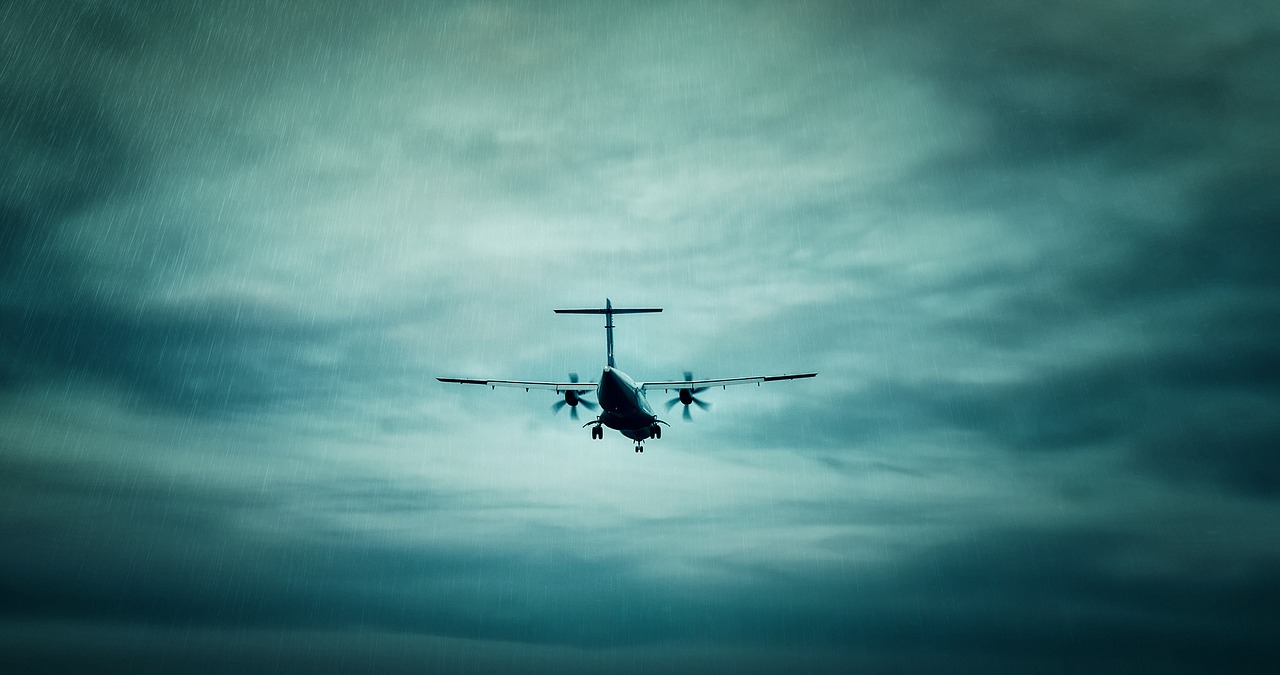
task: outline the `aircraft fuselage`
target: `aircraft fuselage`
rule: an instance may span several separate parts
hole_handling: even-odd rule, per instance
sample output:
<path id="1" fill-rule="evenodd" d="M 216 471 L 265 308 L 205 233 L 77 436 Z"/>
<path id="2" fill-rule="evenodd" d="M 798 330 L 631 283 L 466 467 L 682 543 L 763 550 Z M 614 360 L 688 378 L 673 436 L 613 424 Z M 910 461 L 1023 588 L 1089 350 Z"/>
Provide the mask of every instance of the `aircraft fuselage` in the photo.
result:
<path id="1" fill-rule="evenodd" d="M 598 419 L 601 423 L 629 438 L 640 441 L 660 434 L 657 418 L 640 387 L 625 373 L 613 367 L 606 366 L 601 375 L 597 389 L 597 397 L 603 411 Z"/>

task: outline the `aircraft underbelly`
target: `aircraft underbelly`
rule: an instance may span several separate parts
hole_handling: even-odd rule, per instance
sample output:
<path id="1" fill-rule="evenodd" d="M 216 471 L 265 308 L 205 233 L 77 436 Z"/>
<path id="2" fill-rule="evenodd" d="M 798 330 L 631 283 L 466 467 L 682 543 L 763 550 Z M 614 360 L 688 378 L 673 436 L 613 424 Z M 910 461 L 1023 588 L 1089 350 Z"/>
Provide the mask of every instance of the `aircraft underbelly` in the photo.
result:
<path id="1" fill-rule="evenodd" d="M 644 428 L 638 429 L 620 430 L 620 433 L 624 436 L 633 440 L 640 441 L 650 438 L 652 435 L 651 426 L 645 426 Z"/>

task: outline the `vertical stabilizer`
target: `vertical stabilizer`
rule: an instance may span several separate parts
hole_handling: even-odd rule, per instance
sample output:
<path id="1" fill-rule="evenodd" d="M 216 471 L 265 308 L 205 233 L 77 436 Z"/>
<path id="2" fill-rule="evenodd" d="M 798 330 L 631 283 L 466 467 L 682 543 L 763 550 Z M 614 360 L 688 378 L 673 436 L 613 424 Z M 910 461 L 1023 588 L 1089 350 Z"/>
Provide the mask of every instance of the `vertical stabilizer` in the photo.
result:
<path id="1" fill-rule="evenodd" d="M 613 308 L 610 299 L 606 298 L 606 304 L 604 308 L 575 309 L 560 309 L 554 310 L 555 313 L 568 314 L 605 314 L 606 343 L 607 351 L 607 365 L 612 368 L 616 366 L 614 355 L 613 328 L 613 315 L 618 314 L 652 313 L 661 312 L 662 308 Z"/>

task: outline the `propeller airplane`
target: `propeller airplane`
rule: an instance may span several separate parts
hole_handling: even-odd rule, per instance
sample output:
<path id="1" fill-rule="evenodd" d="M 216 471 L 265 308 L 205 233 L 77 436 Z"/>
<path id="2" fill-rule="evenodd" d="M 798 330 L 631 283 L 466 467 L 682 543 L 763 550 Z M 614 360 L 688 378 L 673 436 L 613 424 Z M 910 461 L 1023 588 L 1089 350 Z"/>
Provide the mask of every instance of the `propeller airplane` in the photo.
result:
<path id="1" fill-rule="evenodd" d="M 604 427 L 612 428 L 635 442 L 635 452 L 643 453 L 643 441 L 650 438 L 661 439 L 661 425 L 669 425 L 655 414 L 646 397 L 649 391 L 677 392 L 677 396 L 665 402 L 668 411 L 678 403 L 684 405 L 683 418 L 691 421 L 690 404 L 706 411 L 711 405 L 696 396 L 713 387 L 780 381 L 814 377 L 818 373 L 809 373 L 710 379 L 694 379 L 692 373 L 685 371 L 683 380 L 638 382 L 616 367 L 613 343 L 614 315 L 662 312 L 661 308 L 614 308 L 607 298 L 604 308 L 572 309 L 556 309 L 554 313 L 605 315 L 607 361 L 598 382 L 581 382 L 576 373 L 570 373 L 568 382 L 528 381 L 438 377 L 440 382 L 515 388 L 553 390 L 564 397 L 552 405 L 554 413 L 568 406 L 571 418 L 578 420 L 577 407 L 581 406 L 589 410 L 604 409 L 596 418 L 582 426 L 590 427 L 593 440 L 603 439 Z M 598 404 L 584 397 L 594 391 Z"/>

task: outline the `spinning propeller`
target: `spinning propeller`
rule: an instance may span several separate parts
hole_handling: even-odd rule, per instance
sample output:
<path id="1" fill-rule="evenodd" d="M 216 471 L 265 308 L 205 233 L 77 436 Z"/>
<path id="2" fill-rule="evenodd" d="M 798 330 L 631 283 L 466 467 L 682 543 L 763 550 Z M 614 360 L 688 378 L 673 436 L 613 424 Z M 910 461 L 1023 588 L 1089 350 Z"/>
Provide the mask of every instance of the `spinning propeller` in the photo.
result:
<path id="1" fill-rule="evenodd" d="M 582 390 L 566 390 L 564 393 L 564 398 L 552 404 L 553 413 L 558 413 L 561 409 L 567 405 L 570 407 L 570 415 L 572 419 L 578 420 L 577 406 L 581 404 L 589 410 L 593 410 L 597 409 L 598 405 L 592 401 L 583 397 L 583 395 L 589 393 L 591 389 L 584 389 Z M 579 374 L 570 372 L 569 377 L 570 382 L 578 383 L 579 379 Z"/>
<path id="2" fill-rule="evenodd" d="M 676 403 L 680 403 L 684 405 L 682 416 L 684 420 L 691 421 L 690 404 L 696 405 L 703 410 L 707 410 L 710 406 L 710 404 L 694 396 L 704 391 L 708 388 L 707 387 L 692 388 L 683 388 L 678 391 L 678 396 L 666 402 L 666 407 L 669 411 Z M 684 381 L 692 381 L 692 372 L 684 371 Z"/>

